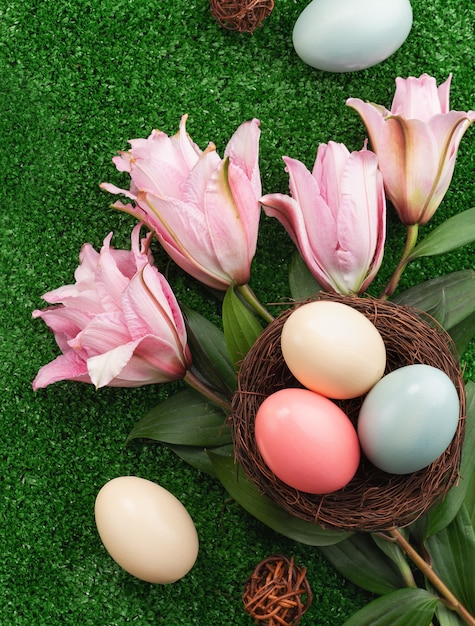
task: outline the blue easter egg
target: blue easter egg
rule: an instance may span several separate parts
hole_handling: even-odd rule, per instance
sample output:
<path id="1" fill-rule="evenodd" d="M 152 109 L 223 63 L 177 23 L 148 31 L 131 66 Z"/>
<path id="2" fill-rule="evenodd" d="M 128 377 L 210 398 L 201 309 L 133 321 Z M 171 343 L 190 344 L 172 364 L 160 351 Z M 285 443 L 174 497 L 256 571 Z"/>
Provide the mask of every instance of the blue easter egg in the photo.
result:
<path id="1" fill-rule="evenodd" d="M 397 369 L 380 379 L 367 395 L 362 404 L 358 419 L 357 430 L 363 453 L 377 467 L 386 472 L 396 474 L 405 474 L 417 471 L 431 464 L 446 450 L 456 432 L 459 418 L 459 398 L 455 386 L 449 377 L 440 369 L 424 364 L 414 364 Z"/>

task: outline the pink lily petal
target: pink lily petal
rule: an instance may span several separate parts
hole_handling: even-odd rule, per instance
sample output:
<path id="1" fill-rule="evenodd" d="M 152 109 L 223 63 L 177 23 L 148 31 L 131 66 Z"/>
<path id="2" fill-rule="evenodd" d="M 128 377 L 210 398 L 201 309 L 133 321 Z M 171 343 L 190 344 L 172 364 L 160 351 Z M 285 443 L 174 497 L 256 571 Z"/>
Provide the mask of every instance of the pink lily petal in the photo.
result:
<path id="1" fill-rule="evenodd" d="M 94 250 L 90 244 L 85 244 L 82 248 L 80 254 L 80 264 L 74 274 L 77 283 L 73 285 L 66 285 L 51 291 L 43 295 L 43 299 L 50 304 L 63 303 L 84 299 L 85 303 L 84 308 L 89 308 L 93 311 L 98 310 L 102 310 L 97 296 L 94 292 L 94 286 L 95 274 L 100 255 Z"/>
<path id="2" fill-rule="evenodd" d="M 260 206 L 258 200 L 260 194 L 256 196 L 255 192 L 255 188 L 243 170 L 230 160 L 228 168 L 228 182 L 230 191 L 235 203 L 243 233 L 241 242 L 231 236 L 229 238 L 235 245 L 246 249 L 247 253 L 246 262 L 245 270 L 244 274 L 249 274 L 248 269 L 250 266 L 256 250 L 257 241 L 260 218 Z"/>
<path id="3" fill-rule="evenodd" d="M 457 149 L 463 134 L 471 122 L 465 113 L 452 111 L 444 116 L 440 115 L 433 118 L 429 125 L 417 120 L 406 120 L 399 118 L 390 118 L 387 122 L 388 131 L 395 148 L 392 152 L 384 149 L 380 150 L 381 169 L 389 197 L 398 209 L 405 223 L 426 223 L 438 207 L 450 184 L 454 168 Z M 405 162 L 405 169 L 401 170 L 400 163 Z"/>
<path id="4" fill-rule="evenodd" d="M 170 318 L 173 323 L 173 336 L 177 335 L 179 343 L 184 347 L 186 346 L 186 331 L 185 324 L 182 313 L 175 296 L 168 282 L 162 274 L 154 267 L 150 266 L 145 266 L 141 274 L 145 287 L 149 293 L 161 306 L 167 322 Z M 163 323 L 157 328 L 161 329 Z"/>
<path id="5" fill-rule="evenodd" d="M 201 155 L 199 159 L 189 174 L 188 178 L 184 183 L 181 191 L 180 198 L 182 202 L 193 205 L 194 208 L 204 214 L 204 204 L 208 181 L 218 166 L 221 160 L 217 154 L 214 145 L 210 145 Z"/>
<path id="6" fill-rule="evenodd" d="M 276 217 L 283 226 L 291 238 L 294 244 L 300 249 L 305 250 L 305 256 L 311 257 L 313 254 L 307 237 L 303 236 L 301 240 L 297 234 L 306 233 L 305 224 L 302 213 L 301 208 L 296 199 L 280 193 L 274 193 L 265 195 L 260 198 L 260 202 L 267 217 Z"/>
<path id="7" fill-rule="evenodd" d="M 120 309 L 121 298 L 121 294 L 127 285 L 129 280 L 119 269 L 115 260 L 113 252 L 110 247 L 110 242 L 112 234 L 109 234 L 104 241 L 100 256 L 100 260 L 96 272 L 96 288 L 104 311 L 114 311 Z M 129 258 L 133 261 L 132 253 L 128 252 Z"/>
<path id="8" fill-rule="evenodd" d="M 175 163 L 170 163 L 163 159 L 162 155 L 155 157 L 152 155 L 147 158 L 141 159 L 133 159 L 131 166 L 131 175 L 137 188 L 146 193 L 148 192 L 157 195 L 172 196 L 176 196 L 180 195 L 182 186 L 186 179 L 187 172 L 180 171 Z"/>
<path id="9" fill-rule="evenodd" d="M 140 198 L 137 198 L 137 205 L 131 205 L 130 203 L 124 204 L 122 202 L 118 201 L 111 205 L 111 207 L 129 214 L 136 218 L 139 221 L 144 223 L 152 230 L 154 230 L 153 220 L 150 217 L 150 212 L 145 203 L 144 208 L 140 203 Z"/>
<path id="10" fill-rule="evenodd" d="M 89 244 L 84 244 L 81 249 L 79 256 L 80 263 L 74 274 L 78 289 L 91 289 L 94 283 L 95 270 L 99 261 L 100 254 Z"/>
<path id="11" fill-rule="evenodd" d="M 202 151 L 190 138 L 186 130 L 186 122 L 188 118 L 188 114 L 184 114 L 181 119 L 178 133 L 171 137 L 170 140 L 175 149 L 180 152 L 188 170 L 190 170 L 195 166 Z"/>
<path id="12" fill-rule="evenodd" d="M 130 166 L 131 156 L 130 152 L 119 151 L 119 155 L 113 157 L 112 160 L 118 171 L 130 173 Z"/>
<path id="13" fill-rule="evenodd" d="M 96 356 L 88 360 L 87 364 L 88 370 L 92 383 L 98 388 L 105 386 L 135 387 L 150 384 L 169 382 L 183 377 L 186 371 L 181 362 L 173 363 L 174 353 L 156 337 L 144 337 L 126 345 L 120 346 L 104 354 Z"/>
<path id="14" fill-rule="evenodd" d="M 182 353 L 177 350 L 175 345 L 170 345 L 159 336 L 151 335 L 142 337 L 136 349 L 135 356 L 141 361 L 143 369 L 145 363 L 151 368 L 155 369 L 155 379 L 160 379 L 159 382 L 165 382 L 172 381 L 183 378 L 188 368 L 191 364 L 191 357 L 189 352 L 187 352 L 184 359 Z M 120 375 L 124 377 L 124 370 Z"/>
<path id="15" fill-rule="evenodd" d="M 320 190 L 320 194 L 330 209 L 334 217 L 336 217 L 341 201 L 341 195 L 339 182 L 347 165 L 347 161 L 350 154 L 347 148 L 343 144 L 330 141 L 328 144 L 320 144 L 317 151 L 317 155 L 313 170 L 312 175 L 316 180 Z"/>
<path id="16" fill-rule="evenodd" d="M 232 165 L 226 157 L 218 166 L 209 179 L 204 203 L 207 228 L 217 265 L 228 278 L 231 283 L 233 278 L 240 284 L 248 283 L 249 277 L 250 261 L 254 255 L 257 235 L 257 226 L 260 209 L 249 180 L 241 169 Z"/>
<path id="17" fill-rule="evenodd" d="M 449 75 L 445 82 L 441 84 L 438 88 L 438 93 L 440 104 L 440 111 L 443 115 L 450 111 L 450 88 L 451 84 L 452 74 Z"/>
<path id="18" fill-rule="evenodd" d="M 231 138 L 226 147 L 224 154 L 224 158 L 229 157 L 232 162 L 244 171 L 248 179 L 250 180 L 255 197 L 259 198 L 262 192 L 258 158 L 258 154 L 260 134 L 260 121 L 255 118 L 250 121 L 244 123 L 240 125 Z"/>
<path id="19" fill-rule="evenodd" d="M 326 212 L 331 216 L 332 214 L 326 202 L 322 196 L 320 188 L 316 177 L 310 173 L 304 164 L 297 160 L 284 156 L 283 160 L 286 165 L 286 170 L 289 175 L 289 186 L 291 194 L 300 208 L 306 228 L 310 232 L 317 232 L 319 228 L 319 222 L 318 215 Z"/>
<path id="20" fill-rule="evenodd" d="M 312 274 L 323 288 L 329 291 L 336 291 L 336 286 L 323 268 L 322 263 L 315 257 L 315 250 L 319 248 L 315 241 L 310 242 L 309 233 L 315 234 L 319 231 L 314 231 L 307 227 L 301 208 L 296 199 L 280 194 L 269 194 L 262 197 L 261 201 L 265 214 L 270 217 L 276 217 L 282 224 L 297 247 Z M 329 257 L 333 263 L 332 255 L 325 255 Z M 322 249 L 320 249 L 318 254 L 322 254 Z"/>
<path id="21" fill-rule="evenodd" d="M 114 311 L 102 313 L 97 315 L 84 327 L 82 331 L 69 341 L 68 344 L 72 349 L 79 350 L 86 350 L 88 357 L 107 352 L 119 345 L 125 344 L 131 341 L 131 337 L 126 325 L 122 311 Z"/>
<path id="22" fill-rule="evenodd" d="M 118 266 L 121 272 L 131 280 L 135 274 L 148 264 L 153 265 L 154 261 L 153 256 L 150 249 L 150 245 L 153 237 L 153 232 L 148 232 L 145 238 L 140 239 L 140 234 L 143 224 L 139 223 L 134 228 L 131 235 L 132 250 L 131 251 L 134 261 L 133 266 L 131 262 L 130 267 L 131 268 L 122 266 L 118 261 Z"/>
<path id="23" fill-rule="evenodd" d="M 132 252 L 133 251 L 117 249 L 110 247 L 107 255 L 111 257 L 111 263 L 113 263 L 122 276 L 130 280 L 135 274 L 138 268 L 148 264 L 149 260 L 147 255 L 140 253 L 137 255 Z M 136 226 L 141 227 L 141 223 Z"/>
<path id="24" fill-rule="evenodd" d="M 408 79 L 396 78 L 396 90 L 391 109 L 393 115 L 401 116 L 408 120 L 417 119 L 423 122 L 429 121 L 431 117 L 442 112 L 440 99 L 435 78 L 425 74 L 419 78 L 409 77 Z"/>
<path id="25" fill-rule="evenodd" d="M 120 188 L 115 185 L 108 183 L 104 182 L 99 185 L 100 188 L 113 194 L 118 194 L 123 195 L 127 197 L 132 200 L 136 200 L 136 195 L 130 191 Z"/>
<path id="26" fill-rule="evenodd" d="M 452 111 L 447 114 L 433 117 L 429 124 L 430 129 L 432 132 L 436 143 L 439 147 L 439 167 L 437 176 L 434 179 L 430 197 L 427 200 L 421 213 L 419 223 L 424 224 L 430 219 L 438 208 L 444 197 L 450 185 L 454 171 L 457 153 L 459 145 L 464 134 L 468 128 L 475 120 L 475 111 L 470 111 L 466 113 L 460 112 Z"/>
<path id="27" fill-rule="evenodd" d="M 103 310 L 102 305 L 96 291 L 92 289 L 88 290 L 80 290 L 74 285 L 66 285 L 45 294 L 44 293 L 43 299 L 50 304 L 57 304 L 61 303 L 65 306 L 71 306 L 91 313 L 100 312 Z"/>
<path id="28" fill-rule="evenodd" d="M 323 167 L 323 157 L 325 153 L 319 146 L 320 157 L 317 156 L 314 167 L 314 174 L 310 174 L 305 166 L 297 160 L 284 157 L 289 175 L 289 184 L 292 195 L 297 201 L 301 217 L 300 226 L 296 233 L 298 244 L 301 254 L 306 261 L 314 276 L 323 287 L 332 291 L 341 291 L 342 287 L 336 281 L 335 275 L 329 271 L 335 265 L 335 252 L 338 246 L 337 223 L 336 213 L 328 204 L 318 184 L 318 179 L 322 180 L 322 176 L 317 170 Z M 335 169 L 331 167 L 329 176 L 336 185 Z M 331 195 L 326 182 L 323 182 L 327 195 Z M 340 194 L 339 192 L 332 199 L 333 203 Z M 293 228 L 298 228 L 296 223 Z"/>
<path id="29" fill-rule="evenodd" d="M 189 159 L 195 163 L 201 151 L 197 147 L 197 153 L 188 141 L 186 146 L 186 131 L 185 134 L 185 142 L 180 143 L 175 137 L 169 137 L 162 131 L 154 130 L 147 139 L 136 139 L 129 141 L 131 149 L 128 153 L 131 163 L 130 173 L 133 174 L 133 165 L 137 162 L 145 163 L 150 162 L 154 162 L 158 164 L 162 162 L 170 164 L 174 169 L 180 178 L 185 179 L 190 167 Z M 161 174 L 160 169 L 155 174 L 160 180 Z"/>
<path id="30" fill-rule="evenodd" d="M 430 197 L 434 182 L 439 174 L 439 153 L 437 144 L 433 135 L 428 126 L 418 120 L 406 120 L 395 115 L 387 120 L 385 128 L 386 142 L 382 141 L 378 150 L 378 156 L 387 194 L 405 223 L 414 223 L 419 222 L 425 207 L 426 201 Z M 424 167 L 419 166 L 424 162 Z"/>
<path id="31" fill-rule="evenodd" d="M 159 336 L 181 351 L 186 343 L 186 335 L 183 318 L 173 293 L 166 280 L 161 276 L 156 268 L 148 266 L 136 275 L 123 295 L 123 307 L 124 315 L 130 335 L 133 339 L 149 334 L 153 334 Z"/>
<path id="32" fill-rule="evenodd" d="M 155 231 L 159 241 L 173 260 L 197 279 L 212 287 L 223 289 L 224 284 L 230 285 L 229 277 L 218 265 L 208 232 L 205 217 L 199 209 L 190 203 L 186 203 L 172 198 L 155 197 L 149 194 L 144 198 L 154 219 L 150 220 L 151 226 Z"/>
<path id="33" fill-rule="evenodd" d="M 140 340 L 119 345 L 105 352 L 99 353 L 87 360 L 87 369 L 92 383 L 98 388 L 108 385 L 119 375 L 129 362 L 133 355 L 134 351 Z"/>
<path id="34" fill-rule="evenodd" d="M 159 233 L 157 233 L 157 238 L 163 248 L 170 257 L 180 267 L 191 276 L 211 288 L 222 291 L 227 289 L 231 283 L 229 278 L 219 267 L 213 274 L 213 268 L 203 266 L 198 263 L 189 255 L 187 251 L 176 247 L 168 241 Z"/>
<path id="35" fill-rule="evenodd" d="M 383 107 L 362 101 L 361 99 L 353 98 L 348 98 L 346 104 L 355 110 L 361 117 L 366 127 L 373 150 L 379 155 L 379 148 L 383 147 L 384 143 L 387 139 L 386 136 L 383 137 L 385 126 L 385 118 L 391 113 Z"/>
<path id="36" fill-rule="evenodd" d="M 72 351 L 70 351 L 59 356 L 49 363 L 40 368 L 32 384 L 34 391 L 59 381 L 66 380 L 88 383 L 91 382 L 87 369 L 86 363 L 79 355 Z"/>
<path id="37" fill-rule="evenodd" d="M 77 336 L 86 325 L 93 319 L 94 313 L 89 313 L 83 310 L 60 305 L 48 307 L 42 310 L 37 310 L 33 311 L 33 318 L 41 318 L 54 333 L 56 342 L 63 352 L 69 351 L 69 341 Z"/>
<path id="38" fill-rule="evenodd" d="M 341 183 L 341 205 L 338 214 L 338 248 L 336 252 L 343 283 L 350 292 L 357 285 L 359 289 L 365 281 L 368 268 L 372 267 L 372 275 L 375 275 L 381 264 L 385 230 L 385 208 L 383 184 L 381 175 L 378 169 L 378 164 L 376 155 L 369 151 L 365 150 L 352 153 L 348 158 L 346 167 L 342 174 Z M 359 241 L 359 245 L 355 246 L 354 241 Z"/>

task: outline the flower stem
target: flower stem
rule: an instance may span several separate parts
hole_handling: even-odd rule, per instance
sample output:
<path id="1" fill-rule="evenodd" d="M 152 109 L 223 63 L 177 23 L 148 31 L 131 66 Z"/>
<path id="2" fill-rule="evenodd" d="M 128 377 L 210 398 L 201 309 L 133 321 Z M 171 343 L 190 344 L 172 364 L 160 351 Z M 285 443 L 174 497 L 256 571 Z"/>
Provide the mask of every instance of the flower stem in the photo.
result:
<path id="1" fill-rule="evenodd" d="M 270 323 L 275 319 L 269 312 L 261 303 L 256 296 L 248 284 L 237 286 L 237 290 L 248 304 L 253 308 L 255 312 L 259 315 L 266 321 Z"/>
<path id="2" fill-rule="evenodd" d="M 228 415 L 231 411 L 231 407 L 230 403 L 223 398 L 217 394 L 200 380 L 189 370 L 188 370 L 183 380 L 191 387 L 212 402 L 222 408 Z"/>
<path id="3" fill-rule="evenodd" d="M 433 586 L 441 595 L 447 607 L 458 614 L 469 626 L 475 626 L 475 619 L 453 594 L 439 577 L 433 569 L 430 564 L 425 561 L 406 539 L 398 529 L 387 531 L 391 537 L 420 570 L 430 582 Z"/>
<path id="4" fill-rule="evenodd" d="M 410 255 L 416 245 L 419 225 L 417 224 L 407 225 L 406 241 L 403 253 L 399 262 L 392 276 L 381 294 L 380 299 L 388 299 L 394 292 L 403 273 L 410 259 Z"/>

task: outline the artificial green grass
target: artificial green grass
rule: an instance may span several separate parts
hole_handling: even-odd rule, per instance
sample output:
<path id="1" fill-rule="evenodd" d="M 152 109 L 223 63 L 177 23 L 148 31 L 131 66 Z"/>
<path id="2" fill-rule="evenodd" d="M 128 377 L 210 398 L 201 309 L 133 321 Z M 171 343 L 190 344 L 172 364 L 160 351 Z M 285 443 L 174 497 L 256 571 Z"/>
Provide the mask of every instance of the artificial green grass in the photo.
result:
<path id="1" fill-rule="evenodd" d="M 261 120 L 261 170 L 264 193 L 288 190 L 281 155 L 288 154 L 312 165 L 319 142 L 342 141 L 352 150 L 360 149 L 366 132 L 356 113 L 344 105 L 350 95 L 390 105 L 396 76 L 431 74 L 440 82 L 453 72 L 452 106 L 460 110 L 474 109 L 473 52 L 474 5 L 456 0 L 413 0 L 414 26 L 406 43 L 394 56 L 376 67 L 352 74 L 330 74 L 307 67 L 293 53 L 290 30 L 306 3 L 280 0 L 264 26 L 251 36 L 225 31 L 212 19 L 206 0 L 62 0 L 11 0 L 0 7 L 0 65 L 1 193 L 0 353 L 3 387 L 1 410 L 0 477 L 1 545 L 0 573 L 1 623 L 7 625 L 77 624 L 99 626 L 133 623 L 171 626 L 244 625 L 252 623 L 241 606 L 242 583 L 261 559 L 280 551 L 307 568 L 315 602 L 302 623 L 337 626 L 371 598 L 336 574 L 315 548 L 299 545 L 270 531 L 230 500 L 219 483 L 184 464 L 166 448 L 136 442 L 126 448 L 123 443 L 135 422 L 175 386 L 95 390 L 90 386 L 63 382 L 33 394 L 30 384 L 39 368 L 58 354 L 53 337 L 40 320 L 32 320 L 30 311 L 43 306 L 42 293 L 72 281 L 81 245 L 87 241 L 98 247 L 111 229 L 116 247 L 128 247 L 133 220 L 108 208 L 112 198 L 97 187 L 103 180 L 123 184 L 125 179 L 115 171 L 110 158 L 133 137 L 146 137 L 154 127 L 175 133 L 182 113 L 189 112 L 188 132 L 201 147 L 214 140 L 220 153 L 239 123 L 256 116 Z M 196 523 L 201 543 L 197 564 L 184 579 L 170 586 L 153 586 L 130 577 L 109 558 L 97 536 L 93 513 L 95 495 L 107 479 L 132 473 L 158 482 L 181 499 Z M 263 218 L 258 252 L 253 269 L 252 287 L 264 302 L 288 297 L 287 266 L 294 248 L 277 221 Z M 451 189 L 426 232 L 449 216 L 473 205 L 474 137 L 472 128 L 463 139 Z M 473 245 L 409 267 L 400 286 L 405 287 L 436 275 L 473 266 Z M 195 282 L 169 267 L 170 280 L 181 300 L 217 321 L 220 309 Z M 402 231 L 394 217 L 389 217 L 388 272 L 402 242 Z M 475 377 L 473 342 L 464 358 L 467 376 Z M 166 258 L 157 251 L 158 260 L 165 268 Z"/>

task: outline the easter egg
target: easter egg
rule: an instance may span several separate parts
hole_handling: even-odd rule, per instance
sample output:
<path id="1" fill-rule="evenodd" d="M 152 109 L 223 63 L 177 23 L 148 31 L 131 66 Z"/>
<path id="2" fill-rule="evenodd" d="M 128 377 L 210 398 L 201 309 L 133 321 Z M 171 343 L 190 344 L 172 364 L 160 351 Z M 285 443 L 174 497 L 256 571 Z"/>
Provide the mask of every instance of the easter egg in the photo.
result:
<path id="1" fill-rule="evenodd" d="M 364 400 L 359 413 L 357 428 L 362 450 L 368 459 L 376 466 L 384 471 L 395 474 L 405 474 L 414 472 L 427 466 L 437 459 L 449 445 L 456 431 L 459 417 L 459 399 L 457 391 L 451 379 L 441 370 L 425 364 L 414 364 L 397 369 L 383 377 L 371 390 Z"/>
<path id="2" fill-rule="evenodd" d="M 188 512 L 179 500 L 167 490 L 155 483 L 135 476 L 125 476 L 115 478 L 104 485 L 98 493 L 95 503 L 95 520 L 101 540 L 112 558 L 126 571 L 136 577 L 149 582 L 165 584 L 173 582 L 183 577 L 193 566 L 197 558 L 199 542 L 195 526 Z"/>
<path id="3" fill-rule="evenodd" d="M 341 489 L 352 479 L 357 470 L 360 458 L 360 449 L 356 431 L 348 417 L 337 405 L 327 398 L 308 390 L 291 388 L 279 390 L 267 397 L 260 406 L 256 414 L 255 429 L 256 443 L 264 461 L 271 471 L 286 484 L 299 490 L 313 494 L 323 494 Z"/>
<path id="4" fill-rule="evenodd" d="M 347 399 L 356 397 L 365 393 L 383 376 L 386 363 L 386 350 L 384 342 L 378 330 L 362 313 L 344 303 L 321 300 L 304 304 L 295 309 L 286 320 L 283 326 L 281 336 L 281 345 L 283 357 L 289 369 L 298 381 L 306 388 L 333 399 Z"/>
<path id="5" fill-rule="evenodd" d="M 376 65 L 394 53 L 405 41 L 412 27 L 413 14 L 409 0 L 313 0 L 303 11 L 295 23 L 292 36 L 294 48 L 297 54 L 304 62 L 313 67 L 332 72 L 346 72 L 360 70 Z"/>

